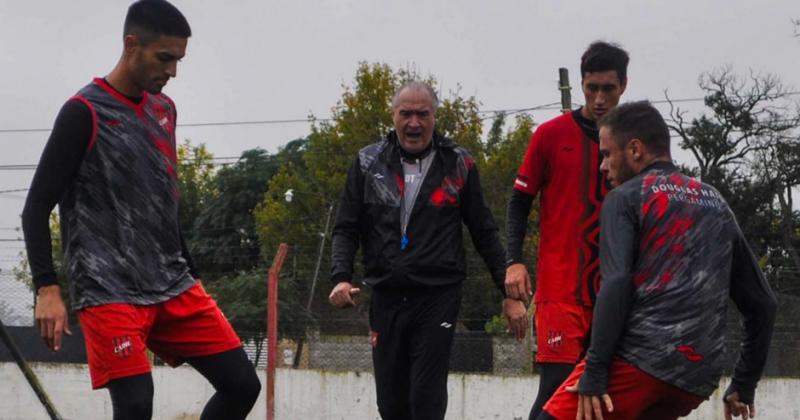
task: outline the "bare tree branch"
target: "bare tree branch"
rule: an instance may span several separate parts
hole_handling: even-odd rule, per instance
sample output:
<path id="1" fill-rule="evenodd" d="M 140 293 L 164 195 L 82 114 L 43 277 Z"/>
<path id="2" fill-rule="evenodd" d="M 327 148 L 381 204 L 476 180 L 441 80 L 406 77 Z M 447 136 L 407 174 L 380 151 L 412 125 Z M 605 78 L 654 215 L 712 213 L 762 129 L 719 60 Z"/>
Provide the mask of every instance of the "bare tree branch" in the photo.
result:
<path id="1" fill-rule="evenodd" d="M 752 70 L 744 77 L 736 75 L 730 66 L 723 66 L 716 70 L 702 74 L 698 79 L 698 84 L 705 93 L 705 103 L 711 112 L 688 120 L 685 111 L 678 108 L 665 90 L 665 96 L 670 107 L 671 128 L 681 139 L 681 147 L 690 151 L 697 162 L 701 179 L 712 173 L 735 173 L 740 169 L 746 169 L 748 159 L 754 154 L 783 141 L 800 127 L 800 105 L 790 106 L 789 91 L 775 75 L 758 73 Z"/>
<path id="2" fill-rule="evenodd" d="M 688 132 L 684 118 L 686 112 L 675 106 L 675 105 L 669 96 L 668 92 L 665 88 L 664 93 L 665 97 L 670 107 L 670 118 L 673 124 L 668 124 L 669 128 L 681 137 L 682 142 L 681 146 L 689 149 L 694 156 L 701 169 L 701 179 L 703 174 L 703 168 L 706 166 L 702 156 L 696 148 L 690 146 L 692 141 L 692 137 Z"/>

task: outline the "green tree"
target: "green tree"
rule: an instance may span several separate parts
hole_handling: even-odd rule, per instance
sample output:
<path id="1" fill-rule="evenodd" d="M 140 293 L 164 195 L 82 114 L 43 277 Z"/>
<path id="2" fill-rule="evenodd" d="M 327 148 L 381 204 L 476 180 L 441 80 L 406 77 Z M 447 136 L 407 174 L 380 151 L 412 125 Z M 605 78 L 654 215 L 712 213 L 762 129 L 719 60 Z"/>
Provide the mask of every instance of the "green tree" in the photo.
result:
<path id="1" fill-rule="evenodd" d="M 503 130 L 506 122 L 506 116 L 505 112 L 499 112 L 494 115 L 491 127 L 487 135 L 485 150 L 488 154 L 492 154 L 499 143 L 501 143 L 504 139 L 504 134 Z"/>
<path id="2" fill-rule="evenodd" d="M 196 218 L 189 236 L 189 247 L 194 260 L 209 290 L 243 340 L 253 342 L 256 347 L 256 363 L 260 356 L 266 327 L 266 274 L 271 256 L 261 255 L 261 243 L 257 232 L 253 211 L 261 202 L 271 180 L 276 175 L 281 164 L 303 163 L 302 154 L 308 141 L 297 138 L 281 148 L 277 154 L 271 155 L 261 149 L 246 150 L 237 161 L 218 170 L 211 179 L 212 185 L 206 189 L 217 193 L 205 195 L 205 203 Z M 293 327 L 307 319 L 306 313 L 300 303 L 293 277 L 281 279 L 279 315 L 282 321 L 279 325 L 281 333 L 290 333 Z M 198 177 L 204 182 L 208 178 Z"/>
<path id="3" fill-rule="evenodd" d="M 60 220 L 57 212 L 52 212 L 49 221 L 51 236 L 51 252 L 53 263 L 53 267 L 57 277 L 60 288 L 61 294 L 69 315 L 70 323 L 75 323 L 77 320 L 71 309 L 69 294 L 69 279 L 67 278 L 65 265 L 60 226 Z M 34 286 L 27 258 L 25 252 L 20 252 L 20 261 L 17 266 L 12 269 L 15 279 L 27 285 L 34 291 Z"/>
<path id="4" fill-rule="evenodd" d="M 213 294 L 231 324 L 243 340 L 254 344 L 256 349 L 254 364 L 257 364 L 261 356 L 266 335 L 266 312 L 267 290 L 266 283 L 267 269 L 254 269 L 229 275 L 221 278 L 209 287 L 209 292 Z M 296 337 L 309 320 L 308 313 L 300 303 L 295 281 L 290 275 L 284 275 L 279 279 L 278 288 L 278 314 L 280 321 L 278 325 L 278 331 L 281 337 Z"/>
<path id="5" fill-rule="evenodd" d="M 192 229 L 185 233 L 188 240 L 192 258 L 206 281 L 212 281 L 217 278 L 239 272 L 251 270 L 262 264 L 260 243 L 255 227 L 252 211 L 262 199 L 267 189 L 268 183 L 279 167 L 279 160 L 262 149 L 253 149 L 243 152 L 239 160 L 218 170 L 213 180 L 213 186 L 208 189 L 218 192 L 204 200 L 205 204 L 194 220 Z"/>
<path id="6" fill-rule="evenodd" d="M 494 119 L 486 141 L 486 157 L 480 171 L 485 198 L 502 234 L 505 234 L 506 208 L 512 194 L 514 181 L 535 125 L 532 118 L 526 114 L 520 114 L 515 117 L 514 126 L 504 133 L 504 127 L 506 118 L 505 114 L 498 114 Z M 470 249 L 470 277 L 464 299 L 466 303 L 462 308 L 467 327 L 473 330 L 484 330 L 497 333 L 498 321 L 501 317 L 486 321 L 489 317 L 500 312 L 499 302 L 501 297 L 494 287 L 482 261 L 476 252 Z M 538 211 L 532 211 L 524 250 L 525 260 L 535 264 L 535 259 L 538 227 L 536 223 Z"/>
<path id="7" fill-rule="evenodd" d="M 358 150 L 367 145 L 376 141 L 392 127 L 392 121 L 390 113 L 390 100 L 399 82 L 399 78 L 387 64 L 369 64 L 362 62 L 357 68 L 354 87 L 343 85 L 344 91 L 340 100 L 331 110 L 331 121 L 313 122 L 305 158 L 310 177 L 315 180 L 313 192 L 322 195 L 329 200 L 334 199 L 344 184 L 347 172 Z"/>
<path id="8" fill-rule="evenodd" d="M 753 245 L 755 253 L 764 257 L 765 270 L 773 283 L 784 273 L 800 274 L 800 256 L 798 252 L 797 212 L 793 210 L 792 192 L 800 183 L 800 172 L 796 169 L 800 159 L 800 147 L 797 142 L 800 123 L 800 106 L 790 101 L 789 92 L 777 76 L 751 73 L 746 77 L 738 76 L 727 67 L 701 75 L 699 84 L 706 94 L 705 103 L 711 112 L 689 121 L 685 117 L 686 113 L 670 102 L 671 128 L 681 139 L 680 146 L 692 152 L 697 162 L 696 173 L 703 181 L 715 186 L 723 194 L 738 218 L 743 231 Z"/>
<path id="9" fill-rule="evenodd" d="M 315 222 L 321 217 L 324 198 L 314 192 L 313 185 L 307 179 L 305 168 L 299 168 L 291 164 L 284 164 L 279 169 L 276 175 L 271 179 L 268 190 L 261 202 L 253 212 L 258 234 L 262 244 L 262 257 L 267 258 L 276 251 L 280 243 L 287 242 L 292 247 L 292 251 L 297 252 L 305 246 L 315 243 L 315 237 L 318 230 Z M 293 190 L 293 198 L 291 202 L 286 202 L 286 194 L 289 190 Z"/>
<path id="10" fill-rule="evenodd" d="M 510 199 L 516 175 L 526 150 L 535 125 L 531 116 L 524 114 L 518 114 L 515 119 L 515 126 L 497 141 L 490 136 L 487 142 L 488 157 L 481 173 L 481 179 L 489 205 L 499 224 L 504 224 L 506 207 Z M 493 124 L 493 131 L 498 120 L 502 121 L 506 117 L 502 116 L 497 118 Z"/>
<path id="11" fill-rule="evenodd" d="M 473 97 L 465 98 L 459 96 L 459 91 L 455 90 L 448 99 L 442 100 L 436 115 L 436 128 L 440 132 L 468 150 L 480 168 L 485 163 L 486 157 L 485 144 L 481 141 L 483 122 L 478 112 L 480 103 Z"/>
<path id="12" fill-rule="evenodd" d="M 308 146 L 304 153 L 305 166 L 294 163 L 284 164 L 272 180 L 262 202 L 254 213 L 264 256 L 273 254 L 281 241 L 289 242 L 298 261 L 293 271 L 305 296 L 310 292 L 321 233 L 329 243 L 330 231 L 324 232 L 326 216 L 332 203 L 336 203 L 345 182 L 347 171 L 352 164 L 359 149 L 377 140 L 393 128 L 391 116 L 391 98 L 398 87 L 407 80 L 420 78 L 416 73 L 404 71 L 394 71 L 388 65 L 360 63 L 353 84 L 343 86 L 343 96 L 331 111 L 332 120 L 312 123 Z M 463 98 L 452 92 L 441 103 L 437 116 L 437 130 L 468 148 L 480 166 L 485 162 L 484 146 L 481 141 L 482 121 L 478 113 L 478 101 L 474 98 Z M 352 313 L 332 310 L 326 298 L 330 288 L 328 281 L 329 253 L 327 248 L 322 256 L 324 270 L 319 280 L 324 287 L 318 286 L 312 310 L 325 323 L 321 327 L 331 326 L 345 317 L 352 318 Z M 285 192 L 291 188 L 295 194 L 292 203 L 285 202 Z M 425 81 L 435 87 L 437 82 L 429 76 Z M 472 269 L 485 271 L 485 267 L 472 264 Z M 364 320 L 360 319 L 356 322 L 362 329 Z M 364 315 L 364 305 L 357 309 Z"/>
<path id="13" fill-rule="evenodd" d="M 746 164 L 746 158 L 755 152 L 763 149 L 783 134 L 794 130 L 798 125 L 797 115 L 790 113 L 781 102 L 787 97 L 787 90 L 775 75 L 750 74 L 747 78 L 737 76 L 730 68 L 726 67 L 700 76 L 699 84 L 705 93 L 705 104 L 711 111 L 710 115 L 704 114 L 690 121 L 686 121 L 686 112 L 677 107 L 667 96 L 670 106 L 670 114 L 673 123 L 669 127 L 681 137 L 680 146 L 692 153 L 698 165 L 700 178 L 705 179 L 723 167 L 736 168 Z"/>
<path id="14" fill-rule="evenodd" d="M 187 138 L 178 148 L 177 152 L 178 164 L 178 189 L 180 193 L 179 210 L 179 223 L 182 231 L 185 232 L 191 229 L 196 219 L 208 202 L 216 193 L 214 186 L 214 169 L 213 156 L 208 150 L 204 143 L 195 146 Z"/>
<path id="15" fill-rule="evenodd" d="M 780 251 L 766 253 L 769 259 L 766 269 L 773 279 L 775 288 L 779 290 L 783 289 L 784 284 L 795 293 L 800 293 L 800 257 L 798 250 L 800 236 L 798 230 L 800 215 L 795 209 L 793 192 L 800 184 L 800 137 L 795 132 L 795 137 L 788 137 L 780 141 L 773 142 L 766 148 L 757 152 L 752 161 L 755 178 L 761 185 L 761 198 L 754 194 L 745 199 L 760 201 L 769 205 L 763 213 L 772 217 L 760 219 L 772 220 L 771 225 L 762 227 L 762 232 L 774 232 L 775 242 L 780 243 Z"/>

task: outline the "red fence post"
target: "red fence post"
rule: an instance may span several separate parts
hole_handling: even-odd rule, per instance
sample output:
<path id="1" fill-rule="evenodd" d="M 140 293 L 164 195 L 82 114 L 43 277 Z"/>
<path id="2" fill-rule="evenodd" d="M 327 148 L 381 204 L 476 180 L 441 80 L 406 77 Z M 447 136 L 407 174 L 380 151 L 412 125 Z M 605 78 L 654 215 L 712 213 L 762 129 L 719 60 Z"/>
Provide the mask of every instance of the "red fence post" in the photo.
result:
<path id="1" fill-rule="evenodd" d="M 277 333 L 278 317 L 277 303 L 278 299 L 278 284 L 280 271 L 289 249 L 287 244 L 281 243 L 268 273 L 267 312 L 267 370 L 266 374 L 267 378 L 266 395 L 266 416 L 267 420 L 274 420 L 275 414 L 274 394 L 275 390 L 275 367 L 277 355 L 278 341 Z"/>

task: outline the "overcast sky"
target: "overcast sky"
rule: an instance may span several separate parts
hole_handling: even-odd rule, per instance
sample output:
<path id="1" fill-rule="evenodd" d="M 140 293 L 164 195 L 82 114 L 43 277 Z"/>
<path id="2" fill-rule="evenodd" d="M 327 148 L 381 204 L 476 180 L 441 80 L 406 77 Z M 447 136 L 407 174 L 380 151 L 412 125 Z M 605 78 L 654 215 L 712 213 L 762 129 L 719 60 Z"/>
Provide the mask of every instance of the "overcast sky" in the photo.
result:
<path id="1" fill-rule="evenodd" d="M 558 101 L 557 67 L 568 67 L 574 85 L 578 80 L 579 54 L 596 38 L 618 42 L 630 52 L 629 85 L 624 99 L 662 100 L 665 88 L 673 98 L 695 98 L 703 95 L 696 84 L 700 73 L 728 64 L 737 72 L 757 71 L 777 74 L 786 84 L 800 89 L 800 38 L 795 38 L 791 18 L 800 18 L 800 0 L 678 0 L 653 2 L 636 0 L 604 1 L 407 0 L 400 2 L 368 0 L 175 0 L 194 30 L 184 60 L 179 64 L 178 75 L 164 90 L 178 103 L 179 124 L 300 119 L 312 114 L 323 119 L 342 94 L 341 84 L 351 84 L 359 61 L 384 62 L 395 68 L 412 68 L 438 78 L 443 96 L 460 86 L 462 95 L 474 95 L 486 110 L 524 108 Z M 95 76 L 104 76 L 113 68 L 121 52 L 121 30 L 128 2 L 103 0 L 40 1 L 0 0 L 0 165 L 36 164 L 48 135 L 47 131 L 5 132 L 1 130 L 48 129 L 63 102 Z M 308 134 L 308 123 L 178 128 L 178 137 L 206 143 L 215 156 L 237 156 L 244 150 L 259 146 L 273 152 L 286 141 Z M 0 239 L 14 238 L 26 192 L 0 193 Z M 0 191 L 27 188 L 34 171 L 0 171 Z M 23 244 L 0 241 L 0 268 L 8 268 Z M 534 112 L 534 120 L 541 122 L 555 116 L 555 111 Z M 580 90 L 573 90 L 573 101 L 582 102 Z M 701 103 L 685 105 L 696 110 Z"/>

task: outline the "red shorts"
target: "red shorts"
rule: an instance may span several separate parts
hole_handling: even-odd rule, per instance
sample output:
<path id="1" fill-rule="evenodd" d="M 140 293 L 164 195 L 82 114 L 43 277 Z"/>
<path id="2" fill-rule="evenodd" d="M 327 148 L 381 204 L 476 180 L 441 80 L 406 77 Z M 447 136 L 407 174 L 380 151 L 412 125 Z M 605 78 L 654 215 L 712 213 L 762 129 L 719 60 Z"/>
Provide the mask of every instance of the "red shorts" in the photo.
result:
<path id="1" fill-rule="evenodd" d="M 535 323 L 537 346 L 536 363 L 562 363 L 575 364 L 583 358 L 592 320 L 593 308 L 584 306 L 557 302 L 542 302 L 536 304 L 535 313 Z"/>
<path id="2" fill-rule="evenodd" d="M 241 341 L 215 302 L 198 282 L 185 292 L 165 302 L 152 305 L 108 304 L 81 309 L 78 313 L 85 341 L 93 389 L 104 387 L 110 380 L 128 376 L 149 373 L 151 369 L 145 349 L 148 348 L 171 366 L 178 366 L 187 358 L 221 353 L 241 346 Z"/>
<path id="3" fill-rule="evenodd" d="M 603 407 L 603 418 L 607 420 L 626 420 L 635 419 L 660 420 L 675 419 L 687 415 L 702 403 L 705 399 L 659 380 L 619 358 L 615 358 L 612 363 L 607 388 L 607 392 L 612 401 L 614 412 L 609 414 Z M 575 384 L 583 373 L 586 364 L 584 359 L 575 369 L 546 404 L 543 409 L 553 417 L 559 420 L 572 420 L 576 418 L 577 412 L 578 394 L 566 391 L 566 387 Z"/>

